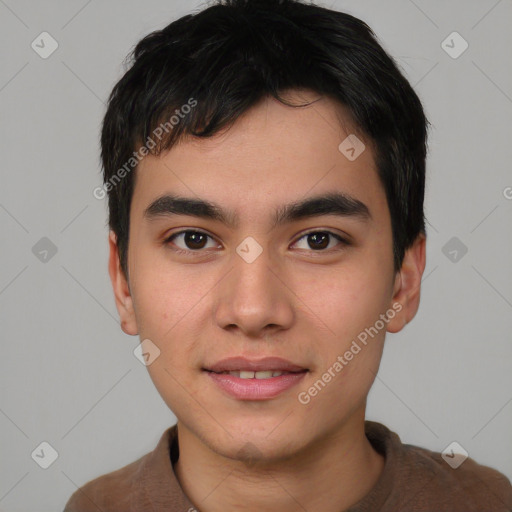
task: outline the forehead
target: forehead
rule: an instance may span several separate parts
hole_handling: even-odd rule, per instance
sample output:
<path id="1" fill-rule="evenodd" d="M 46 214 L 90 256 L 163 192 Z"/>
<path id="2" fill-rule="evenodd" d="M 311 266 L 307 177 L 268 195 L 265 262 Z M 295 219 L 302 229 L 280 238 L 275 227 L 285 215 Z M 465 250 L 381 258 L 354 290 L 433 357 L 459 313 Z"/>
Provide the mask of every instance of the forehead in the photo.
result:
<path id="1" fill-rule="evenodd" d="M 184 138 L 169 151 L 157 157 L 149 155 L 139 164 L 132 204 L 132 216 L 142 217 L 146 208 L 160 196 L 166 193 L 198 198 L 224 205 L 240 219 L 250 221 L 265 215 L 270 218 L 272 211 L 285 204 L 312 196 L 335 192 L 345 193 L 367 205 L 373 218 L 387 214 L 385 195 L 376 171 L 372 143 L 354 126 L 346 109 L 333 100 L 302 91 L 285 99 L 298 103 L 313 102 L 307 107 L 289 107 L 272 98 L 267 98 L 243 115 L 230 127 L 209 138 Z"/>

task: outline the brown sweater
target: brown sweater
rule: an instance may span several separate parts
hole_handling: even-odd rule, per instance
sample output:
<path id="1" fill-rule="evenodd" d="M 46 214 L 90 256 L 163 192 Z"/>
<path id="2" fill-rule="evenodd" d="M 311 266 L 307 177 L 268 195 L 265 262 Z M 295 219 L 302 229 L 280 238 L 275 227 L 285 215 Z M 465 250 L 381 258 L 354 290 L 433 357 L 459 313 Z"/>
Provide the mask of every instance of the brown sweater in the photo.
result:
<path id="1" fill-rule="evenodd" d="M 472 458 L 467 459 L 455 470 L 443 460 L 440 454 L 418 447 L 402 443 L 396 434 L 380 423 L 365 421 L 366 435 L 376 450 L 385 456 L 385 467 L 377 483 L 366 496 L 345 512 L 512 512 L 512 487 L 510 481 L 501 473 L 489 467 L 477 464 Z M 173 466 L 179 456 L 176 424 L 165 431 L 155 449 L 134 462 L 118 470 L 94 479 L 76 491 L 65 506 L 65 512 L 192 512 L 197 510 L 183 492 L 173 470 Z"/>

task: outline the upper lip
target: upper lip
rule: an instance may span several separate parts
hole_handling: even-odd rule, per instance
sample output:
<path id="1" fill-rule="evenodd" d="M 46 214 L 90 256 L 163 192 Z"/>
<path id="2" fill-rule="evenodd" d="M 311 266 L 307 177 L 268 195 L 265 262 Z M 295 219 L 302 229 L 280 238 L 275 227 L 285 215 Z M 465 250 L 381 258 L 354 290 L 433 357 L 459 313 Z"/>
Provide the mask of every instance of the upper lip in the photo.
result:
<path id="1" fill-rule="evenodd" d="M 306 370 L 306 368 L 299 366 L 279 357 L 268 357 L 256 360 L 249 359 L 239 356 L 223 359 L 210 366 L 203 368 L 206 370 L 218 373 L 226 371 L 259 371 L 270 370 L 275 371 L 298 372 Z"/>

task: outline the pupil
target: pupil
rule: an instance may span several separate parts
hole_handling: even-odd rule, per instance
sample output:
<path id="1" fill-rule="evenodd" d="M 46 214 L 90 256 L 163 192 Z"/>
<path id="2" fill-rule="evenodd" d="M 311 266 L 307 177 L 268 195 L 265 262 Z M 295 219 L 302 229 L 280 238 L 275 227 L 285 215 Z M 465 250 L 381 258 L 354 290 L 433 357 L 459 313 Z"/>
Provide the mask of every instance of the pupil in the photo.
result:
<path id="1" fill-rule="evenodd" d="M 194 249 L 199 249 L 203 247 L 204 246 L 199 239 L 202 237 L 205 238 L 205 237 L 202 233 L 194 232 L 188 232 L 185 236 L 185 241 L 187 245 L 189 248 Z"/>
<path id="2" fill-rule="evenodd" d="M 309 240 L 309 242 L 313 241 L 313 246 L 309 245 L 313 249 L 320 249 L 324 248 L 328 246 L 328 241 L 329 235 L 326 233 L 313 233 L 308 236 Z M 320 244 L 317 243 L 320 241 Z"/>

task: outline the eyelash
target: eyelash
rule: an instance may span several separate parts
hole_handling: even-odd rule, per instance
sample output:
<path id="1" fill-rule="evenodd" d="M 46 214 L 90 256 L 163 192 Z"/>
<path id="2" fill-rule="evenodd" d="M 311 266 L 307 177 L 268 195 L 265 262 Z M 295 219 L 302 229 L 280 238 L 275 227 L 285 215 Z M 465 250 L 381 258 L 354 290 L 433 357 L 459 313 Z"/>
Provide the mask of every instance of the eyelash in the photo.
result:
<path id="1" fill-rule="evenodd" d="M 320 233 L 327 234 L 339 241 L 341 246 L 348 246 L 352 244 L 336 233 L 326 230 L 314 230 L 302 234 L 294 243 L 296 243 L 309 235 Z M 201 234 L 213 239 L 213 237 L 204 231 L 193 229 L 187 229 L 172 234 L 163 241 L 163 245 L 170 245 L 175 238 L 186 233 L 194 233 Z M 179 248 L 175 248 L 172 250 L 178 254 L 186 254 L 186 255 L 204 252 L 204 249 L 190 250 L 186 250 Z M 330 249 L 320 249 L 316 251 L 312 249 L 309 251 L 317 253 L 328 253 L 341 249 L 332 248 Z"/>

